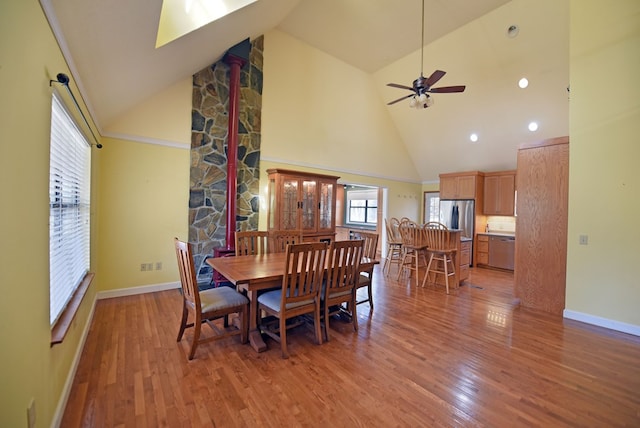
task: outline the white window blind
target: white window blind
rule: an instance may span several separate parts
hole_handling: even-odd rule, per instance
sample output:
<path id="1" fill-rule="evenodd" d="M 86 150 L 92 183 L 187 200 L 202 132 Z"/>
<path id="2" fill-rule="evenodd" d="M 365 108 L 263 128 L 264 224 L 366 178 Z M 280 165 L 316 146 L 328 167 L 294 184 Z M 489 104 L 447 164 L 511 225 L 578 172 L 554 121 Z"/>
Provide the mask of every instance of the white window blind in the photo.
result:
<path id="1" fill-rule="evenodd" d="M 90 259 L 90 170 L 91 158 L 90 145 L 55 93 L 52 99 L 50 155 L 50 169 L 49 188 L 50 210 L 49 226 L 50 240 L 50 322 L 53 326 L 89 269 Z"/>

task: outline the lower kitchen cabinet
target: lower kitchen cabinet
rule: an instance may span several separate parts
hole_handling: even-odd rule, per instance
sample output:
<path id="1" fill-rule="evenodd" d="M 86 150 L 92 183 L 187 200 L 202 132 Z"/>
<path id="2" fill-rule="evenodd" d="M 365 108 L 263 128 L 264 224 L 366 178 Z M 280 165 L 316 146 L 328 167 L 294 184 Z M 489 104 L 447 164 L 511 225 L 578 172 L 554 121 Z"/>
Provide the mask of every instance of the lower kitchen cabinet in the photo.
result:
<path id="1" fill-rule="evenodd" d="M 489 236 L 487 235 L 478 234 L 477 239 L 477 258 L 476 265 L 483 266 L 487 266 L 489 262 Z"/>
<path id="2" fill-rule="evenodd" d="M 515 240 L 513 236 L 494 234 L 477 234 L 477 257 L 476 266 L 489 267 L 514 271 L 514 248 Z"/>
<path id="3" fill-rule="evenodd" d="M 469 278 L 469 268 L 471 261 L 471 255 L 472 241 L 461 241 L 460 246 L 459 271 L 459 281 L 461 282 Z"/>

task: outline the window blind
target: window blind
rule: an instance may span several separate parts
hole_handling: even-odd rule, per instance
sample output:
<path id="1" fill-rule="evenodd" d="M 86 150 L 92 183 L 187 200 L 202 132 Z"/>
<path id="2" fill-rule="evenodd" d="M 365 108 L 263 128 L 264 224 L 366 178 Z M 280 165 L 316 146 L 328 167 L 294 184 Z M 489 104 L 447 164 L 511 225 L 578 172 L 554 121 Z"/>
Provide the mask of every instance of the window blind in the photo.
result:
<path id="1" fill-rule="evenodd" d="M 49 245 L 50 255 L 50 325 L 54 325 L 82 280 L 89 270 L 90 258 L 90 175 L 91 156 L 90 145 L 54 91 L 52 99 L 50 153 L 49 197 L 50 208 L 49 229 L 50 241 Z"/>

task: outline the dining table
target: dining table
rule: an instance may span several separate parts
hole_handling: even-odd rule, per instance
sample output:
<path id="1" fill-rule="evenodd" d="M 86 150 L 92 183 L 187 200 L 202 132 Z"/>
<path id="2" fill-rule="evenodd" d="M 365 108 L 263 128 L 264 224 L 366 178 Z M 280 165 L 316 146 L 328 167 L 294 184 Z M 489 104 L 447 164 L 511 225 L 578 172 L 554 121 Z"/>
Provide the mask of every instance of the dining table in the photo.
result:
<path id="1" fill-rule="evenodd" d="M 249 343 L 256 352 L 262 352 L 266 350 L 267 346 L 258 328 L 259 315 L 257 298 L 260 291 L 281 287 L 285 270 L 286 251 L 280 253 L 269 253 L 254 255 L 233 256 L 208 258 L 206 262 L 217 272 L 227 278 L 227 280 L 236 286 L 237 290 L 246 295 L 250 301 L 249 320 Z M 363 256 L 359 270 L 365 271 L 380 262 Z"/>

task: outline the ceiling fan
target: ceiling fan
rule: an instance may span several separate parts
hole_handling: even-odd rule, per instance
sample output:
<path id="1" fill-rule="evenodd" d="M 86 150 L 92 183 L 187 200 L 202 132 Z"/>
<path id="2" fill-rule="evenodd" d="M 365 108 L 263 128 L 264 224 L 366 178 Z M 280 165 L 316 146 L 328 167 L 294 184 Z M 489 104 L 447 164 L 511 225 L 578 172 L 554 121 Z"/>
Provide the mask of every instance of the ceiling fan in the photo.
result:
<path id="1" fill-rule="evenodd" d="M 440 80 L 447 72 L 440 70 L 435 71 L 427 78 L 423 77 L 424 39 L 424 0 L 422 0 L 422 24 L 421 57 L 421 70 L 420 77 L 413 81 L 413 86 L 409 86 L 393 83 L 388 83 L 387 86 L 413 91 L 410 95 L 406 95 L 386 104 L 391 105 L 408 98 L 412 98 L 410 106 L 416 108 L 427 108 L 433 104 L 433 100 L 428 93 L 451 93 L 462 92 L 466 89 L 464 85 L 441 87 L 433 88 L 432 86 Z"/>

